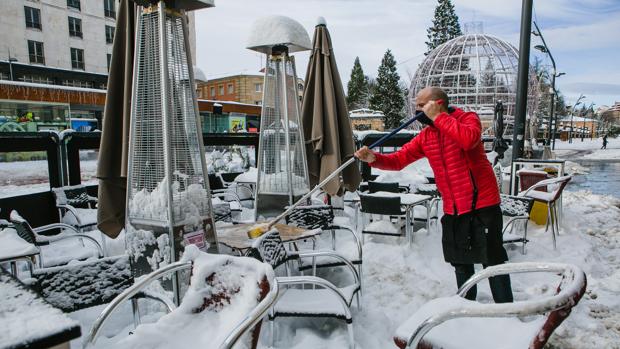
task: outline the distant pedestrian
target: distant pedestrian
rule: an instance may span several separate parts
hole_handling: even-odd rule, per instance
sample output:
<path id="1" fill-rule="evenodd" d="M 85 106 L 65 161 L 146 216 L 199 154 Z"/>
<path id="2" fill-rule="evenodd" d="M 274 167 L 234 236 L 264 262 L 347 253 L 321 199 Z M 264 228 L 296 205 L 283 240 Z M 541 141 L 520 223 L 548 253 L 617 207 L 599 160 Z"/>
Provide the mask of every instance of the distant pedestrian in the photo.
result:
<path id="1" fill-rule="evenodd" d="M 602 149 L 606 149 L 608 143 L 607 138 L 607 134 L 605 134 L 602 139 L 603 140 L 603 144 L 601 148 Z"/>

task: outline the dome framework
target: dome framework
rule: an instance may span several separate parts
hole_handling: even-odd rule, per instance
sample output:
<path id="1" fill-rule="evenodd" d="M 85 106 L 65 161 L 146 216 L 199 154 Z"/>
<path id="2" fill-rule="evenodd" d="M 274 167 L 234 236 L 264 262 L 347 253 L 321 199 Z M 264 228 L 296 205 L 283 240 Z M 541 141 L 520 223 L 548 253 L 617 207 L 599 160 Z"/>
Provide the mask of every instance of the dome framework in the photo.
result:
<path id="1" fill-rule="evenodd" d="M 518 52 L 516 48 L 503 40 L 490 35 L 476 33 L 463 35 L 453 39 L 439 46 L 431 52 L 421 64 L 415 74 L 410 87 L 408 99 L 410 110 L 415 110 L 415 97 L 420 90 L 428 86 L 435 86 L 444 89 L 450 97 L 450 103 L 466 110 L 476 111 L 483 121 L 493 119 L 493 108 L 496 102 L 501 100 L 505 108 L 505 116 L 509 121 L 514 116 L 518 65 Z M 538 81 L 531 68 L 528 90 L 528 112 L 535 109 L 537 102 L 536 94 Z"/>

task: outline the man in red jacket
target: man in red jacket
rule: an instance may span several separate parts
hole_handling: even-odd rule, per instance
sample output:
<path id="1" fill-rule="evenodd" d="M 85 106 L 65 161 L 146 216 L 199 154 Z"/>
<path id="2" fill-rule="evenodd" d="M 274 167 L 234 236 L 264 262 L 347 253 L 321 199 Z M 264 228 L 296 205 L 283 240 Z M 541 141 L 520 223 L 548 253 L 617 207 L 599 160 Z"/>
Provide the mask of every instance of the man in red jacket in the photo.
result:
<path id="1" fill-rule="evenodd" d="M 416 97 L 416 110 L 425 112 L 419 120 L 428 125 L 420 133 L 398 151 L 387 155 L 374 152 L 365 147 L 356 152 L 355 156 L 373 167 L 386 170 L 400 170 L 418 159 L 427 157 L 435 176 L 437 187 L 442 196 L 444 215 L 442 219 L 442 246 L 445 261 L 454 265 L 457 282 L 459 287 L 474 274 L 474 264 L 480 263 L 484 266 L 500 264 L 508 260 L 502 241 L 503 218 L 501 213 L 499 191 L 491 165 L 486 157 L 481 139 L 481 123 L 476 113 L 448 107 L 448 96 L 441 88 L 429 87 L 420 91 Z M 509 275 L 494 276 L 489 280 L 493 297 L 496 303 L 513 302 Z M 476 292 L 475 286 L 467 294 L 468 299 L 475 300 Z"/>

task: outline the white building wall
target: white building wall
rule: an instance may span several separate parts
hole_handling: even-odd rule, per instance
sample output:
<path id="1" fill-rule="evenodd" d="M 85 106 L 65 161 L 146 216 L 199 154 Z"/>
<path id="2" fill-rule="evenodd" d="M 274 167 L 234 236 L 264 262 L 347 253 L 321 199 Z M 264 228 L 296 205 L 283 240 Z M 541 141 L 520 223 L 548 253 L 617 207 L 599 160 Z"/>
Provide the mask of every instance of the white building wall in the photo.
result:
<path id="1" fill-rule="evenodd" d="M 104 16 L 104 0 L 81 0 L 81 11 L 66 7 L 67 0 L 1 0 L 2 4 L 0 16 L 0 59 L 8 60 L 10 50 L 11 57 L 15 58 L 21 63 L 29 63 L 27 40 L 39 41 L 44 43 L 45 65 L 52 68 L 72 69 L 70 51 L 71 47 L 84 50 L 85 71 L 94 73 L 107 74 L 107 54 L 112 52 L 112 45 L 106 43 L 105 32 L 105 25 L 115 26 L 115 20 Z M 26 28 L 24 6 L 27 6 L 40 9 L 42 30 Z M 82 38 L 69 37 L 68 16 L 82 19 Z"/>

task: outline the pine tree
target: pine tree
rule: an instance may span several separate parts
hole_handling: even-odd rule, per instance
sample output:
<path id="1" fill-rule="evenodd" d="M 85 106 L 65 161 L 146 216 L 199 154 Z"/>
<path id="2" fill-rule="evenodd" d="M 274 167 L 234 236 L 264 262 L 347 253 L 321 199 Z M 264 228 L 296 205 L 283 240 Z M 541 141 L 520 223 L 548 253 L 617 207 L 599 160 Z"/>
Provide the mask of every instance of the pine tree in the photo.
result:
<path id="1" fill-rule="evenodd" d="M 369 83 L 368 79 L 364 74 L 363 70 L 358 57 L 356 57 L 349 81 L 347 85 L 347 104 L 349 110 L 353 110 L 368 107 L 369 87 Z"/>
<path id="2" fill-rule="evenodd" d="M 376 86 L 370 99 L 370 109 L 379 110 L 383 112 L 385 117 L 385 127 L 388 129 L 396 128 L 402 121 L 404 114 L 405 99 L 400 84 L 400 78 L 397 72 L 395 59 L 389 48 L 386 52 L 378 69 L 378 75 L 376 81 Z"/>
<path id="3" fill-rule="evenodd" d="M 458 36 L 462 35 L 458 16 L 456 15 L 454 7 L 451 0 L 438 0 L 438 4 L 434 13 L 433 25 L 427 29 L 427 34 L 428 40 L 426 43 L 428 49 L 425 56 L 438 46 Z"/>

